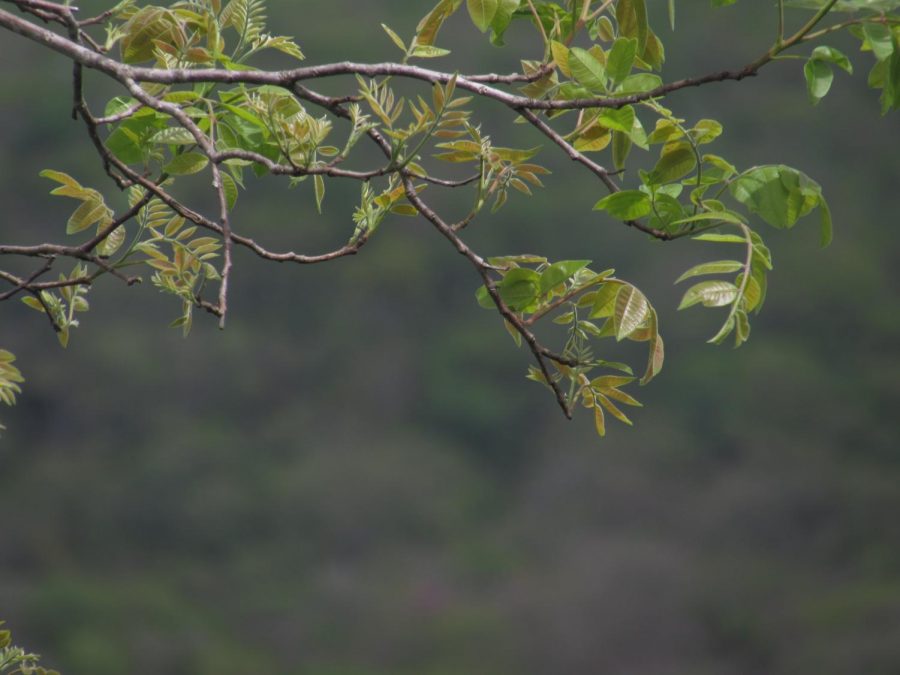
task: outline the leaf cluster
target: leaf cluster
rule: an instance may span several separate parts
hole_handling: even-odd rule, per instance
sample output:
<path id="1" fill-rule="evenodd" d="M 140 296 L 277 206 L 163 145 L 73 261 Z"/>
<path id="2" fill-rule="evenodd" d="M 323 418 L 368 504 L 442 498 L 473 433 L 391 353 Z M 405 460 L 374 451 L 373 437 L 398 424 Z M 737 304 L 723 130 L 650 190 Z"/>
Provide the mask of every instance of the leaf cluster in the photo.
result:
<path id="1" fill-rule="evenodd" d="M 0 620 L 0 673 L 7 675 L 59 675 L 58 671 L 46 669 L 37 664 L 41 657 L 36 654 L 26 652 L 23 648 L 13 645 L 11 632 L 1 627 L 6 623 Z"/>

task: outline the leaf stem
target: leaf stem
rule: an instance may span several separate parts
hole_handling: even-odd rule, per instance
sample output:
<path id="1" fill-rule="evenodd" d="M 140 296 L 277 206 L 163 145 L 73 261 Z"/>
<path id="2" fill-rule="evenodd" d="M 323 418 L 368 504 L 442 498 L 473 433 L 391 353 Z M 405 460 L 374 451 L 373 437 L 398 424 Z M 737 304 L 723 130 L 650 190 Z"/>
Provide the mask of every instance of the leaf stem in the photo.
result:
<path id="1" fill-rule="evenodd" d="M 542 36 L 543 41 L 548 51 L 550 46 L 550 41 L 541 20 L 536 8 L 532 0 L 527 0 L 527 4 L 528 4 L 535 21 L 536 22 Z"/>

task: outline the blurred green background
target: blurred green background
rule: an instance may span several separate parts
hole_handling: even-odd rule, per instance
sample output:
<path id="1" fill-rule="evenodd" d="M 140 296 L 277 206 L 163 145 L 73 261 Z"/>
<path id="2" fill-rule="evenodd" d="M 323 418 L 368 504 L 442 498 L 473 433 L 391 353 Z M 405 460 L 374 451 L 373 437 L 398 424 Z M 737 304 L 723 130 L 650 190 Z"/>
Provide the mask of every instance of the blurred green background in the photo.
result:
<path id="1" fill-rule="evenodd" d="M 92 307 L 64 353 L 43 319 L 17 302 L 4 306 L 0 345 L 17 353 L 28 386 L 17 407 L 2 413 L 8 429 L 0 443 L 0 611 L 20 641 L 66 675 L 185 675 L 270 673 L 307 675 L 584 674 L 900 674 L 900 312 L 898 308 L 899 118 L 878 116 L 877 94 L 864 87 L 870 57 L 838 38 L 859 72 L 852 79 L 838 73 L 833 92 L 815 109 L 808 105 L 799 61 L 774 64 L 754 80 L 680 92 L 668 101 L 688 120 L 714 116 L 727 127 L 715 150 L 742 166 L 779 162 L 798 167 L 823 184 L 835 215 L 835 243 L 819 251 L 816 222 L 801 222 L 793 232 L 763 231 L 776 257 L 769 298 L 749 344 L 737 352 L 704 344 L 720 316 L 697 310 L 676 314 L 679 272 L 717 254 L 707 243 L 654 243 L 590 210 L 602 186 L 547 147 L 541 159 L 555 171 L 535 198 L 514 197 L 500 215 L 475 224 L 467 238 L 483 255 L 534 252 L 610 265 L 647 292 L 660 310 L 669 359 L 662 376 L 643 391 L 634 430 L 617 425 L 600 441 L 587 415 L 567 424 L 546 391 L 523 378 L 529 355 L 515 348 L 495 315 L 475 306 L 473 270 L 423 221 L 389 220 L 359 256 L 313 269 L 266 264 L 239 253 L 228 330 L 201 316 L 189 340 L 167 326 L 179 307 L 147 284 L 129 289 L 109 279 L 90 292 Z M 5 242 L 31 243 L 60 237 L 71 205 L 50 196 L 38 170 L 49 166 L 103 186 L 99 165 L 81 127 L 70 120 L 67 62 L 13 35 L 0 36 L 0 231 Z M 311 62 L 396 59 L 380 20 L 408 37 L 430 1 L 304 2 L 269 0 L 273 30 L 295 36 Z M 773 29 L 768 3 L 747 1 L 714 13 L 702 2 L 679 2 L 678 31 L 666 28 L 663 2 L 651 2 L 652 22 L 668 46 L 667 79 L 743 64 L 765 49 Z M 356 185 L 330 187 L 326 218 L 315 215 L 311 190 L 252 181 L 234 216 L 239 228 L 307 252 L 320 251 L 348 236 Z M 491 48 L 460 15 L 449 24 L 440 42 L 458 53 L 464 70 L 516 70 L 520 49 L 537 58 L 527 25 L 511 29 L 508 49 Z M 540 142 L 496 105 L 482 108 L 485 126 L 502 146 Z M 106 7 L 102 0 L 84 0 L 83 14 Z M 454 195 L 431 197 L 452 210 Z M 349 80 L 323 85 L 338 92 Z"/>

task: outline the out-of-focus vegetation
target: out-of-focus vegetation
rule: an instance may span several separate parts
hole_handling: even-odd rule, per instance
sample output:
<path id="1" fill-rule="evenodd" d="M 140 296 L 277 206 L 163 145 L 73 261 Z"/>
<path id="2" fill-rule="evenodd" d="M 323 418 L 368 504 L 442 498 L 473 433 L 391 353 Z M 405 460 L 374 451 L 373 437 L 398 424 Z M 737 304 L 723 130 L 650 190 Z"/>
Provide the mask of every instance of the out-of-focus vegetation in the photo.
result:
<path id="1" fill-rule="evenodd" d="M 805 170 L 822 184 L 833 208 L 837 234 L 832 248 L 813 252 L 818 234 L 769 237 L 776 258 L 766 312 L 756 323 L 754 339 L 737 353 L 699 345 L 713 325 L 707 316 L 675 315 L 674 279 L 695 260 L 685 244 L 653 244 L 587 213 L 603 191 L 558 159 L 545 196 L 510 202 L 502 219 L 483 223 L 470 235 L 486 253 L 539 249 L 567 259 L 615 257 L 618 268 L 656 297 L 671 356 L 665 375 L 642 393 L 652 412 L 636 430 L 613 429 L 601 445 L 585 425 L 566 426 L 535 385 L 512 386 L 524 362 L 493 317 L 474 308 L 472 274 L 421 222 L 397 221 L 354 260 L 318 269 L 277 268 L 242 257 L 227 332 L 199 323 L 187 342 L 165 327 L 170 308 L 149 286 L 127 289 L 108 284 L 91 291 L 106 308 L 86 321 L 64 355 L 46 326 L 25 308 L 5 308 L 4 341 L 30 379 L 0 446 L 0 611 L 22 641 L 68 675 L 273 672 L 330 675 L 509 673 L 894 673 L 900 660 L 900 429 L 895 412 L 900 401 L 900 318 L 896 297 L 898 165 L 888 138 L 898 133 L 896 118 L 881 118 L 864 83 L 838 80 L 828 99 L 811 109 L 797 68 L 781 64 L 754 80 L 677 94 L 685 114 L 713 111 L 727 128 L 721 142 L 747 165 L 778 160 Z M 66 61 L 4 36 L 1 107 L 0 174 L 4 237 L 50 238 L 67 214 L 49 199 L 38 173 L 51 153 L 63 169 L 102 173 L 68 114 Z M 297 37 L 310 59 L 382 60 L 393 45 L 371 27 L 388 13 L 394 29 L 411 31 L 422 9 L 405 2 L 303 4 L 271 1 L 272 24 Z M 772 28 L 753 2 L 711 14 L 705 3 L 684 3 L 665 72 L 667 79 L 745 62 Z M 308 197 L 259 185 L 238 206 L 239 216 L 313 245 L 329 240 L 336 224 L 316 215 Z M 506 52 L 473 42 L 463 25 L 447 39 L 474 69 L 512 71 Z M 352 53 L 329 52 L 337 36 L 312 18 L 318 10 L 346 14 L 340 34 Z M 573 241 L 592 242 L 590 251 L 565 249 Z M 522 127 L 510 143 L 535 139 Z"/>

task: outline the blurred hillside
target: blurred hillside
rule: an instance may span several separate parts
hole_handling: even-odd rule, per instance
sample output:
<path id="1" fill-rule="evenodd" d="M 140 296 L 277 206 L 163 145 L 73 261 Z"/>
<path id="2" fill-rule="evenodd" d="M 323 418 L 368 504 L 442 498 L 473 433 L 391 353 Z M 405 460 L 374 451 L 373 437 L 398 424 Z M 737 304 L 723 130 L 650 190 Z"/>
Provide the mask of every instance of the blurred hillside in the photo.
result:
<path id="1" fill-rule="evenodd" d="M 514 198 L 496 218 L 484 218 L 467 236 L 484 255 L 539 251 L 553 257 L 590 258 L 644 288 L 659 309 L 669 357 L 664 371 L 641 395 L 633 429 L 616 426 L 600 441 L 586 416 L 567 424 L 542 388 L 523 379 L 529 357 L 515 348 L 497 318 L 473 302 L 477 281 L 468 266 L 423 221 L 388 221 L 359 256 L 314 268 L 276 266 L 238 255 L 229 327 L 224 333 L 202 316 L 187 341 L 167 325 L 179 308 L 147 284 L 129 289 L 107 279 L 90 293 L 92 307 L 64 353 L 43 319 L 20 304 L 4 305 L 0 345 L 16 353 L 28 383 L 17 408 L 1 411 L 8 430 L 0 442 L 0 614 L 21 641 L 67 675 L 192 675 L 268 673 L 308 675 L 590 674 L 673 675 L 896 675 L 900 669 L 900 317 L 898 305 L 899 117 L 879 118 L 876 95 L 864 86 L 870 57 L 839 40 L 859 71 L 853 79 L 838 74 L 832 93 L 815 109 L 808 105 L 799 62 L 775 63 L 754 80 L 679 92 L 669 104 L 686 118 L 715 117 L 726 125 L 716 151 L 743 166 L 778 162 L 798 167 L 822 183 L 835 215 L 835 244 L 820 251 L 815 222 L 801 222 L 793 232 L 764 232 L 776 258 L 767 303 L 748 345 L 735 352 L 704 344 L 717 327 L 713 312 L 675 312 L 680 292 L 671 284 L 684 269 L 715 254 L 692 242 L 654 243 L 590 210 L 603 188 L 547 147 L 541 158 L 555 171 L 535 198 Z M 103 185 L 100 168 L 80 127 L 69 119 L 68 64 L 16 37 L 0 36 L 0 195 L 2 240 L 29 243 L 59 237 L 69 205 L 50 197 L 38 170 L 50 166 Z M 381 20 L 407 36 L 431 3 L 394 0 L 311 2 L 270 1 L 272 26 L 297 38 L 310 62 L 393 59 L 396 49 L 376 27 Z M 670 35 L 658 2 L 652 22 L 668 44 L 666 79 L 744 64 L 765 47 L 772 31 L 769 13 L 748 0 L 715 13 L 704 3 L 679 2 L 678 30 Z M 315 252 L 347 237 L 356 187 L 328 194 L 326 218 L 316 215 L 308 185 L 292 192 L 265 180 L 241 196 L 235 219 L 266 238 Z M 459 16 L 441 37 L 473 71 L 513 71 L 529 28 L 511 29 L 507 50 L 492 48 Z M 536 143 L 530 131 L 487 106 L 485 126 L 505 145 Z M 83 14 L 105 8 L 103 0 L 84 0 Z"/>

